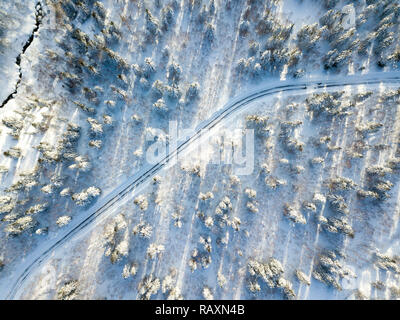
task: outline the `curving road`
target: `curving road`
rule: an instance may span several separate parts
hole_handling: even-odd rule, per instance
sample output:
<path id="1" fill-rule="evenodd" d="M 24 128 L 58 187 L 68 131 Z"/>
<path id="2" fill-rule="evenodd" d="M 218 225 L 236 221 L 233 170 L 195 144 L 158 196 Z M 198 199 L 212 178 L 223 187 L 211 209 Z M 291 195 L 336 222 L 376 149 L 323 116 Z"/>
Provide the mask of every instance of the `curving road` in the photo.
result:
<path id="1" fill-rule="evenodd" d="M 65 230 L 52 239 L 50 239 L 32 251 L 14 271 L 12 275 L 0 285 L 0 299 L 13 299 L 18 298 L 18 291 L 33 272 L 37 268 L 45 261 L 49 258 L 50 254 L 66 242 L 84 231 L 89 231 L 89 227 L 100 218 L 106 218 L 118 204 L 118 202 L 135 189 L 142 185 L 150 179 L 166 165 L 173 162 L 177 155 L 199 139 L 202 135 L 219 123 L 243 108 L 253 101 L 259 98 L 277 93 L 329 87 L 341 87 L 347 85 L 365 85 L 383 83 L 393 83 L 400 82 L 400 72 L 386 72 L 384 73 L 373 73 L 364 75 L 327 77 L 315 79 L 303 79 L 288 81 L 271 82 L 259 86 L 251 91 L 234 98 L 221 109 L 208 119 L 198 125 L 193 135 L 183 141 L 178 141 L 178 145 L 175 150 L 170 151 L 164 159 L 155 165 L 151 166 L 149 165 L 128 179 L 109 194 L 100 199 L 96 204 L 84 212 L 80 213 L 78 217 L 72 220 Z"/>

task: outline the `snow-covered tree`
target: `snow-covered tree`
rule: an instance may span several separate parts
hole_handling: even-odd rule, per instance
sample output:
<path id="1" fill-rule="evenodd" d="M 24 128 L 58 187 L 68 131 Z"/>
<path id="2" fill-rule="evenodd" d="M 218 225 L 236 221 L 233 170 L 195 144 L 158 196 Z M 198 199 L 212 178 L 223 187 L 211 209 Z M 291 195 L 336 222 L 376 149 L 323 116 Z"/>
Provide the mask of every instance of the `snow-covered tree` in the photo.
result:
<path id="1" fill-rule="evenodd" d="M 101 191 L 99 188 L 93 186 L 88 188 L 81 191 L 82 192 L 72 194 L 71 199 L 79 206 L 86 206 L 90 204 L 100 195 Z"/>
<path id="2" fill-rule="evenodd" d="M 66 215 L 59 217 L 56 222 L 56 224 L 60 227 L 66 226 L 71 220 L 71 217 Z"/>

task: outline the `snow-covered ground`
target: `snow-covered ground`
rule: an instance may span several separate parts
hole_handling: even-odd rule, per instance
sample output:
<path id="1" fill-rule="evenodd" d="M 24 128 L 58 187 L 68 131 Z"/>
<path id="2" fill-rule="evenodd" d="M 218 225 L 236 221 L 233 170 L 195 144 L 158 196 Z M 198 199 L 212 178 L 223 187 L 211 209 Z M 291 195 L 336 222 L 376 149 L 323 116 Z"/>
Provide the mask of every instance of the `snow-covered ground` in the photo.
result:
<path id="1" fill-rule="evenodd" d="M 35 26 L 35 1 L 0 2 L 10 21 L 5 28 L 2 20 L 2 73 L 1 98 L 13 93 L 19 73 L 22 77 L 16 95 L 0 110 L 1 130 L 0 134 L 1 216 L 2 220 L 0 261 L 3 265 L 0 279 L 6 279 L 34 249 L 60 233 L 68 222 L 78 218 L 95 199 L 101 200 L 127 177 L 139 171 L 146 163 L 146 151 L 152 142 L 146 141 L 158 128 L 167 132 L 171 121 L 176 121 L 179 129 L 192 128 L 212 115 L 233 96 L 271 80 L 318 77 L 322 74 L 338 75 L 397 70 L 399 65 L 399 4 L 395 1 L 175 1 L 41 1 L 44 15 L 32 42 L 21 57 L 20 72 L 15 60 Z M 216 298 L 252 298 L 253 294 L 245 289 L 255 276 L 248 275 L 249 258 L 264 260 L 273 256 L 283 264 L 286 278 L 291 281 L 298 298 L 347 297 L 356 289 L 371 298 L 391 298 L 390 288 L 399 285 L 389 272 L 385 292 L 371 290 L 370 282 L 380 278 L 372 260 L 375 247 L 392 256 L 399 253 L 391 251 L 398 236 L 396 183 L 391 198 L 379 204 L 385 215 L 381 221 L 373 214 L 363 215 L 370 207 L 355 200 L 357 188 L 349 200 L 349 223 L 355 232 L 354 239 L 328 240 L 320 238 L 318 223 L 307 223 L 303 230 L 285 223 L 283 203 L 311 201 L 314 192 L 334 173 L 353 179 L 359 186 L 365 184 L 364 169 L 374 164 L 386 164 L 390 157 L 396 157 L 396 113 L 378 98 L 395 88 L 383 84 L 373 96 L 355 106 L 355 115 L 344 115 L 344 121 L 312 123 L 302 97 L 277 96 L 268 108 L 274 129 L 271 133 L 272 138 L 259 143 L 254 174 L 241 179 L 234 212 L 244 225 L 239 232 L 228 229 L 232 240 L 225 246 L 223 233 L 220 247 L 216 244 L 217 236 L 213 235 L 213 261 L 207 269 L 194 271 L 195 282 L 186 281 L 191 277 L 188 259 L 197 245 L 200 252 L 205 244 L 198 244 L 200 235 L 207 233 L 197 215 L 199 189 L 203 193 L 216 187 L 208 209 L 212 211 L 230 189 L 228 179 L 232 173 L 223 165 L 208 170 L 207 161 L 212 149 L 204 153 L 201 179 L 182 173 L 180 167 L 163 169 L 164 178 L 157 188 L 162 205 L 149 204 L 148 214 L 156 244 L 168 243 L 160 260 L 146 260 L 144 256 L 151 240 L 135 240 L 130 232 L 139 217 L 132 201 L 126 203 L 126 226 L 122 234 L 131 240 L 129 260 L 111 265 L 102 248 L 104 228 L 99 225 L 74 250 L 55 252 L 55 258 L 66 257 L 59 264 L 48 262 L 45 268 L 54 268 L 52 283 L 26 291 L 25 298 L 45 297 L 56 298 L 56 292 L 67 280 L 79 280 L 79 298 L 113 297 L 138 298 L 138 285 L 148 274 L 163 280 L 172 266 L 177 270 L 173 277 L 184 298 L 202 298 L 201 284 L 207 284 Z M 355 143 L 354 157 L 365 151 L 361 142 L 354 141 L 356 126 L 371 121 L 384 123 L 377 132 L 366 138 L 379 141 L 377 149 L 368 150 L 359 164 L 353 164 L 345 152 L 334 149 L 318 155 L 319 149 L 301 152 L 307 170 L 272 196 L 265 189 L 265 176 L 260 180 L 260 161 L 284 171 L 293 161 L 277 143 L 281 124 L 288 115 L 279 114 L 288 103 L 287 99 L 300 102 L 293 112 L 303 125 L 294 130 L 295 138 L 290 140 L 290 148 L 301 148 L 296 139 L 307 140 L 319 130 L 343 147 Z M 311 287 L 297 284 L 293 277 L 294 268 L 299 268 L 309 276 L 318 262 L 318 254 L 323 250 L 343 248 L 350 254 L 345 258 L 337 256 L 340 262 L 353 267 L 357 277 L 340 293 L 313 280 Z M 245 187 L 256 189 L 259 212 L 253 217 L 245 212 L 243 194 Z M 139 263 L 136 277 L 126 281 L 120 277 L 122 266 L 131 262 Z M 173 212 L 186 218 L 176 233 L 171 222 Z M 215 278 L 219 271 L 230 280 L 219 290 Z M 261 298 L 283 297 L 279 292 L 262 290 Z M 235 127 L 224 123 L 229 133 L 232 128 L 244 126 L 243 118 L 237 115 Z M 183 167 L 195 170 L 196 160 L 186 160 Z M 343 88 L 349 96 L 363 88 Z M 399 103 L 395 93 L 388 103 Z M 76 252 L 76 256 L 66 256 L 64 252 Z M 365 240 L 374 229 L 374 238 Z M 273 175 L 269 183 L 277 183 Z"/>

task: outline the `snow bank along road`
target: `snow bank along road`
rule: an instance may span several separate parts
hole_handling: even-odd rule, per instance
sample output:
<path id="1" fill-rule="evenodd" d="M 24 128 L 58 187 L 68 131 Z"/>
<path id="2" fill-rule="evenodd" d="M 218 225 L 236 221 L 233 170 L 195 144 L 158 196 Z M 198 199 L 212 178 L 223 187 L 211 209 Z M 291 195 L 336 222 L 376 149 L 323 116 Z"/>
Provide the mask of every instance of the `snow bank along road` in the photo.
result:
<path id="1" fill-rule="evenodd" d="M 234 98 L 209 119 L 199 124 L 195 130 L 193 135 L 183 141 L 179 141 L 175 150 L 171 150 L 163 160 L 154 165 L 148 165 L 120 185 L 112 192 L 98 200 L 94 206 L 78 214 L 66 228 L 56 236 L 48 239 L 32 251 L 13 272 L 11 276 L 4 280 L 0 286 L 0 299 L 18 299 L 18 292 L 33 271 L 37 268 L 58 248 L 72 238 L 90 230 L 96 220 L 107 218 L 118 205 L 119 201 L 148 181 L 167 164 L 172 164 L 176 159 L 176 155 L 180 153 L 190 145 L 194 144 L 203 134 L 232 115 L 236 112 L 245 108 L 253 101 L 259 98 L 277 93 L 334 87 L 340 87 L 348 85 L 362 85 L 400 82 L 400 72 L 387 72 L 383 73 L 373 73 L 362 75 L 328 77 L 315 79 L 303 79 L 287 81 L 280 81 L 265 83 L 246 93 Z"/>

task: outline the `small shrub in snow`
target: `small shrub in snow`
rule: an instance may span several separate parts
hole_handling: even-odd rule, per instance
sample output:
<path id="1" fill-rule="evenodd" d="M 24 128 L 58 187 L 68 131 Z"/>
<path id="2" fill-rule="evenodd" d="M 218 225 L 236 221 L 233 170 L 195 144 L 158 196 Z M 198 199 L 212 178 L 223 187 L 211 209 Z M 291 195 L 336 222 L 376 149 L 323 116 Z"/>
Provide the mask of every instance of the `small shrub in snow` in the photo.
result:
<path id="1" fill-rule="evenodd" d="M 233 185 L 238 185 L 240 182 L 240 180 L 237 176 L 233 175 L 231 176 L 230 177 L 230 184 Z"/>
<path id="2" fill-rule="evenodd" d="M 296 276 L 299 281 L 309 286 L 311 284 L 310 280 L 302 271 L 298 270 L 296 270 L 295 273 Z"/>
<path id="3" fill-rule="evenodd" d="M 209 253 L 211 253 L 212 249 L 211 242 L 211 237 L 207 237 L 207 238 L 200 236 L 199 242 L 202 244 L 203 244 L 204 250 L 205 250 Z"/>
<path id="4" fill-rule="evenodd" d="M 46 194 L 52 194 L 54 190 L 54 186 L 50 184 L 43 186 L 41 189 L 42 192 Z"/>
<path id="5" fill-rule="evenodd" d="M 269 176 L 268 175 L 265 179 L 265 181 L 266 185 L 272 189 L 275 189 L 280 186 L 285 185 L 286 185 L 287 182 L 284 180 L 279 179 L 275 177 Z"/>
<path id="6" fill-rule="evenodd" d="M 205 300 L 213 300 L 214 298 L 213 294 L 210 288 L 208 287 L 204 287 L 202 291 L 203 296 Z"/>
<path id="7" fill-rule="evenodd" d="M 231 221 L 230 220 L 228 224 L 236 231 L 240 231 L 239 230 L 241 224 L 241 222 L 240 218 L 236 217 L 233 217 Z"/>
<path id="8" fill-rule="evenodd" d="M 34 215 L 43 212 L 47 210 L 49 206 L 48 203 L 43 203 L 41 204 L 37 204 L 27 209 L 25 213 L 27 215 Z"/>
<path id="9" fill-rule="evenodd" d="M 191 101 L 197 98 L 199 94 L 200 85 L 196 82 L 192 83 L 191 83 L 188 88 L 186 94 L 186 98 L 190 101 Z"/>
<path id="10" fill-rule="evenodd" d="M 103 128 L 102 124 L 97 121 L 96 119 L 92 118 L 88 118 L 87 120 L 90 125 L 90 134 L 94 136 L 98 136 L 103 134 Z"/>
<path id="11" fill-rule="evenodd" d="M 205 193 L 205 194 L 201 192 L 200 191 L 199 198 L 200 199 L 204 201 L 209 199 L 213 199 L 214 197 L 213 193 L 209 191 Z"/>
<path id="12" fill-rule="evenodd" d="M 100 195 L 101 191 L 99 188 L 93 186 L 83 190 L 79 193 L 76 193 L 72 194 L 72 200 L 79 206 L 85 206 L 90 204 L 91 203 Z"/>
<path id="13" fill-rule="evenodd" d="M 60 148 L 53 146 L 46 142 L 42 142 L 35 148 L 41 152 L 41 156 L 38 161 L 39 161 L 39 163 L 45 162 L 43 163 L 52 163 L 60 161 L 63 146 L 60 146 Z"/>
<path id="14" fill-rule="evenodd" d="M 41 228 L 36 230 L 35 233 L 37 235 L 46 235 L 48 232 L 48 227 L 44 227 L 46 228 Z"/>
<path id="15" fill-rule="evenodd" d="M 205 218 L 204 223 L 206 227 L 210 228 L 214 225 L 214 221 L 212 217 L 211 216 L 207 216 L 209 217 Z"/>
<path id="16" fill-rule="evenodd" d="M 305 210 L 315 212 L 317 208 L 315 204 L 311 202 L 305 201 L 302 205 Z"/>
<path id="17" fill-rule="evenodd" d="M 253 293 L 259 292 L 261 289 L 261 288 L 257 281 L 249 281 L 248 285 L 248 289 Z"/>
<path id="18" fill-rule="evenodd" d="M 384 125 L 382 123 L 372 122 L 368 122 L 362 124 L 356 125 L 355 129 L 359 132 L 363 134 L 375 132 Z"/>
<path id="19" fill-rule="evenodd" d="M 232 210 L 232 205 L 230 200 L 229 197 L 225 196 L 220 202 L 217 207 L 215 211 L 216 214 L 224 214 L 222 213 L 229 211 L 227 210 Z"/>
<path id="20" fill-rule="evenodd" d="M 153 105 L 153 106 L 156 110 L 163 111 L 168 111 L 168 107 L 166 105 L 164 100 L 162 99 L 158 99 Z"/>
<path id="21" fill-rule="evenodd" d="M 165 249 L 164 245 L 152 243 L 147 249 L 147 254 L 150 259 L 152 259 L 156 257 L 156 256 L 161 254 Z"/>
<path id="22" fill-rule="evenodd" d="M 197 268 L 197 267 L 198 250 L 194 249 L 191 254 L 191 258 L 189 259 L 188 264 L 191 270 L 191 272 L 194 272 Z"/>
<path id="23" fill-rule="evenodd" d="M 280 160 L 279 158 L 279 163 L 284 166 L 289 165 L 289 160 L 285 158 L 281 158 Z"/>
<path id="24" fill-rule="evenodd" d="M 131 117 L 132 120 L 136 122 L 140 122 L 142 120 L 140 116 L 136 114 L 133 114 Z"/>
<path id="25" fill-rule="evenodd" d="M 269 174 L 271 171 L 269 164 L 265 163 L 264 162 L 261 166 L 262 173 L 267 174 Z"/>
<path id="26" fill-rule="evenodd" d="M 337 190 L 349 190 L 354 189 L 357 185 L 352 179 L 344 177 L 338 177 L 332 178 L 329 180 L 329 185 L 330 189 Z"/>
<path id="27" fill-rule="evenodd" d="M 257 213 L 259 211 L 257 207 L 257 203 L 255 202 L 247 202 L 246 205 L 247 209 L 251 212 L 253 213 Z"/>
<path id="28" fill-rule="evenodd" d="M 60 300 L 72 300 L 77 298 L 78 290 L 79 283 L 78 280 L 74 280 L 64 283 L 64 284 L 57 292 L 57 299 Z"/>
<path id="29" fill-rule="evenodd" d="M 64 188 L 60 193 L 61 196 L 63 197 L 72 195 L 72 192 L 70 188 Z"/>
<path id="30" fill-rule="evenodd" d="M 56 222 L 59 227 L 62 227 L 66 225 L 70 222 L 71 218 L 72 217 L 68 216 L 64 215 L 66 216 L 62 216 L 58 218 Z"/>
<path id="31" fill-rule="evenodd" d="M 303 166 L 299 165 L 296 165 L 291 167 L 291 172 L 292 172 L 296 174 L 300 174 L 305 171 L 305 168 Z"/>
<path id="32" fill-rule="evenodd" d="M 251 56 L 252 60 L 247 60 L 243 58 L 242 58 L 238 60 L 236 68 L 238 71 L 243 73 L 248 71 L 251 66 L 249 65 L 252 63 L 249 63 L 255 59 L 256 58 L 252 57 Z"/>
<path id="33" fill-rule="evenodd" d="M 74 163 L 68 167 L 69 169 L 76 170 L 83 172 L 89 172 L 92 167 L 87 157 L 82 156 L 78 156 L 74 158 Z"/>
<path id="34" fill-rule="evenodd" d="M 222 288 L 226 285 L 227 281 L 226 277 L 219 271 L 217 275 L 217 277 L 218 285 Z"/>
<path id="35" fill-rule="evenodd" d="M 138 205 L 140 209 L 144 211 L 147 210 L 148 206 L 148 201 L 146 197 L 147 196 L 141 195 L 134 200 L 134 204 Z"/>
<path id="36" fill-rule="evenodd" d="M 74 104 L 83 111 L 88 114 L 92 114 L 90 115 L 96 114 L 96 109 L 92 108 L 93 107 L 88 107 L 84 104 L 76 101 L 74 101 Z"/>
<path id="37" fill-rule="evenodd" d="M 160 184 L 162 182 L 162 178 L 160 176 L 156 175 L 157 176 L 154 176 L 152 180 L 153 180 L 153 184 Z"/>
<path id="38" fill-rule="evenodd" d="M 246 188 L 245 191 L 245 193 L 249 199 L 253 199 L 255 198 L 257 194 L 256 190 L 250 188 Z"/>
<path id="39" fill-rule="evenodd" d="M 167 300 L 183 300 L 183 297 L 181 293 L 179 288 L 173 287 L 174 288 L 170 289 L 168 295 Z"/>
<path id="40" fill-rule="evenodd" d="M 311 160 L 311 164 L 316 165 L 322 164 L 324 163 L 324 159 L 321 157 L 316 157 Z"/>
<path id="41" fill-rule="evenodd" d="M 303 215 L 296 209 L 288 204 L 285 204 L 284 211 L 285 216 L 286 216 L 295 223 L 304 224 L 306 224 L 306 221 Z"/>
<path id="42" fill-rule="evenodd" d="M 143 222 L 142 222 L 138 224 L 132 229 L 132 233 L 135 235 L 138 235 L 144 238 L 149 238 L 151 237 L 153 228 L 152 227 L 150 224 Z"/>
<path id="43" fill-rule="evenodd" d="M 100 149 L 102 146 L 102 140 L 90 140 L 88 144 L 91 147 L 95 147 L 93 148 Z"/>
<path id="44" fill-rule="evenodd" d="M 137 264 L 133 263 L 132 264 L 128 264 L 124 265 L 123 272 L 122 271 L 122 276 L 125 280 L 126 279 L 132 276 L 135 276 L 137 272 L 138 267 Z"/>
<path id="45" fill-rule="evenodd" d="M 183 298 L 180 293 L 180 289 L 174 286 L 176 281 L 175 278 L 177 273 L 175 269 L 171 269 L 169 274 L 166 275 L 162 282 L 162 293 L 167 294 L 168 294 L 168 300 L 172 299 L 174 297 L 178 300 L 182 300 Z"/>
<path id="46" fill-rule="evenodd" d="M 157 277 L 156 279 L 151 273 L 151 275 L 144 277 L 138 286 L 139 299 L 144 300 L 150 300 L 151 296 L 157 294 L 160 288 L 160 281 Z"/>
<path id="47" fill-rule="evenodd" d="M 111 126 L 113 124 L 113 120 L 112 117 L 106 114 L 104 114 L 102 118 L 103 118 L 103 124 L 109 126 Z"/>
<path id="48" fill-rule="evenodd" d="M 292 152 L 296 152 L 298 151 L 302 152 L 304 148 L 304 143 L 294 138 L 290 137 L 291 138 L 286 139 L 286 146 L 288 150 L 288 151 Z"/>

